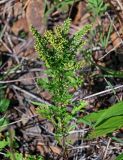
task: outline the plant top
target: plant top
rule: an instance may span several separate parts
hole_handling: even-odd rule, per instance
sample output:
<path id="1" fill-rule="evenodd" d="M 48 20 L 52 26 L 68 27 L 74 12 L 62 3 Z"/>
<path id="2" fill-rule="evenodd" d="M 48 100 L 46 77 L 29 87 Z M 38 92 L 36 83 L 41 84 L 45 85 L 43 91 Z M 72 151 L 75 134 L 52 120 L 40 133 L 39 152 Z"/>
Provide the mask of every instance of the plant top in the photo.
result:
<path id="1" fill-rule="evenodd" d="M 87 25 L 77 32 L 71 37 L 70 38 L 69 32 L 71 21 L 72 20 L 68 19 L 60 26 L 59 24 L 54 30 L 54 32 L 50 30 L 46 31 L 42 37 L 34 27 L 31 27 L 31 30 L 35 39 L 35 48 L 37 52 L 38 52 L 40 57 L 44 62 L 47 68 L 47 73 L 49 78 L 44 79 L 40 80 L 40 84 L 46 89 L 50 91 L 52 93 L 54 102 L 58 104 L 62 104 L 66 105 L 70 102 L 71 96 L 68 92 L 71 86 L 76 88 L 80 83 L 80 80 L 78 75 L 76 74 L 76 70 L 80 69 L 81 68 L 85 65 L 85 60 L 77 61 L 76 56 L 78 52 L 79 51 L 80 51 L 87 41 L 81 38 L 90 30 L 91 26 L 92 25 Z"/>

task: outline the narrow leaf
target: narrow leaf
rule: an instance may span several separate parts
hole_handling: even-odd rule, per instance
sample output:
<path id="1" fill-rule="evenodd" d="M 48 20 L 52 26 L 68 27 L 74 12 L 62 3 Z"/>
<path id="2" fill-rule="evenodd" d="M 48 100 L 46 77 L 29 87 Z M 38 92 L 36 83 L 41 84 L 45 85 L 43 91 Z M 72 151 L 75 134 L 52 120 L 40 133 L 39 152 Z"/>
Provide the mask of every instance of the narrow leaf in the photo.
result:
<path id="1" fill-rule="evenodd" d="M 123 153 L 119 155 L 118 155 L 115 160 L 123 160 Z"/>
<path id="2" fill-rule="evenodd" d="M 108 119 L 101 124 L 97 127 L 95 127 L 95 129 L 89 134 L 87 138 L 92 139 L 92 138 L 96 138 L 101 136 L 105 136 L 106 134 L 111 133 L 116 130 L 121 128 L 122 126 L 123 128 L 123 116 L 115 116 L 117 117 L 112 117 Z"/>
<path id="3" fill-rule="evenodd" d="M 123 115 L 123 102 L 120 102 L 107 109 L 105 111 L 100 117 L 97 121 L 95 125 L 96 126 L 97 126 L 103 121 L 111 117 L 116 116 Z"/>

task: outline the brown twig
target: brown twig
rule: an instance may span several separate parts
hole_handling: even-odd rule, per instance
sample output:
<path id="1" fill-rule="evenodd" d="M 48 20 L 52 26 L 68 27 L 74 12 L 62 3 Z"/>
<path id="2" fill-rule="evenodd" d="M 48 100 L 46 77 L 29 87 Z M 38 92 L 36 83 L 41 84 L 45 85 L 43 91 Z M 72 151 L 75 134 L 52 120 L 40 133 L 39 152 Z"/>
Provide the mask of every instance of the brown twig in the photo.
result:
<path id="1" fill-rule="evenodd" d="M 112 91 L 112 89 L 107 89 L 105 90 L 94 94 L 84 97 L 83 100 L 84 100 L 98 96 L 100 96 L 104 94 L 110 94 Z M 119 86 L 112 88 L 115 90 L 123 89 L 123 85 L 121 85 Z"/>
<path id="2" fill-rule="evenodd" d="M 103 160 L 105 160 L 107 155 L 108 149 L 111 142 L 111 138 L 109 138 L 109 140 L 104 153 Z"/>
<path id="3" fill-rule="evenodd" d="M 0 84 L 5 84 L 17 82 L 21 82 L 27 80 L 31 80 L 41 78 L 41 76 L 37 76 L 37 77 L 28 78 L 18 79 L 5 81 L 0 81 Z"/>
<path id="4" fill-rule="evenodd" d="M 12 85 L 11 88 L 15 88 L 14 89 L 19 91 L 25 94 L 38 101 L 39 102 L 44 103 L 48 105 L 52 105 L 50 103 L 46 101 L 35 95 L 29 92 L 28 91 L 21 88 L 15 85 Z"/>

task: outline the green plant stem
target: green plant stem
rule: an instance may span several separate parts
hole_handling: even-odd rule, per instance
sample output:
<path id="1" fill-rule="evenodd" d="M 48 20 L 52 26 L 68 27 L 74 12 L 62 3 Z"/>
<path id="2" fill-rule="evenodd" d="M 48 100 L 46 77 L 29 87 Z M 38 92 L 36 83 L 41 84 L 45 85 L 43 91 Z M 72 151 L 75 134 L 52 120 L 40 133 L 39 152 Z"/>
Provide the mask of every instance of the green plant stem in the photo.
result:
<path id="1" fill-rule="evenodd" d="M 13 146 L 13 130 L 10 126 L 8 130 L 9 132 L 9 137 L 10 145 L 10 149 L 12 160 L 16 160 L 14 151 Z"/>

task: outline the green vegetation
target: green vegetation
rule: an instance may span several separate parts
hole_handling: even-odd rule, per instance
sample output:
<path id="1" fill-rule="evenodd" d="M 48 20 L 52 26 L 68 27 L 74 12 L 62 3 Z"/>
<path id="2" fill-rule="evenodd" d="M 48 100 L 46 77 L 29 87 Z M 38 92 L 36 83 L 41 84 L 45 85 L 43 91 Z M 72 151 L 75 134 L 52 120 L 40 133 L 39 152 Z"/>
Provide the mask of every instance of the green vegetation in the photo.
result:
<path id="1" fill-rule="evenodd" d="M 37 51 L 41 61 L 43 61 L 44 67 L 43 73 L 45 78 L 38 79 L 36 85 L 40 86 L 42 90 L 48 91 L 52 98 L 48 104 L 32 101 L 33 105 L 37 106 L 36 111 L 43 118 L 47 120 L 52 124 L 53 128 L 52 138 L 54 138 L 57 145 L 62 148 L 61 157 L 66 160 L 68 159 L 69 155 L 68 151 L 71 144 L 69 137 L 70 133 L 80 126 L 84 124 L 89 130 L 83 137 L 84 140 L 90 141 L 99 137 L 111 137 L 112 140 L 122 144 L 123 140 L 112 135 L 113 132 L 123 128 L 123 101 L 119 101 L 119 97 L 112 102 L 112 105 L 104 109 L 96 108 L 94 104 L 94 112 L 88 111 L 86 110 L 87 102 L 80 98 L 73 102 L 74 97 L 70 90 L 78 91 L 77 90 L 82 87 L 85 82 L 85 74 L 83 71 L 84 68 L 91 64 L 92 68 L 96 68 L 95 70 L 89 73 L 89 80 L 96 78 L 102 78 L 108 86 L 104 87 L 109 87 L 114 95 L 117 96 L 113 86 L 112 79 L 119 78 L 119 79 L 123 78 L 123 70 L 115 70 L 107 66 L 105 67 L 99 63 L 96 64 L 96 60 L 93 59 L 93 48 L 99 47 L 99 51 L 106 53 L 110 40 L 113 29 L 112 23 L 106 26 L 106 31 L 101 20 L 102 16 L 104 16 L 108 8 L 107 3 L 102 0 L 87 0 L 87 6 L 88 10 L 91 14 L 90 19 L 94 25 L 87 24 L 73 35 L 69 34 L 71 22 L 69 18 L 65 20 L 63 24 L 57 26 L 52 30 L 46 30 L 42 36 L 33 26 L 30 29 L 35 39 L 35 50 Z M 9 122 L 8 110 L 10 106 L 10 102 L 5 93 L 7 85 L 0 84 L 0 155 L 5 158 L 13 160 L 32 160 L 34 159 L 43 160 L 42 155 L 24 155 L 17 151 L 17 143 L 15 139 L 15 131 L 11 132 L 11 126 Z M 71 10 L 70 7 L 79 0 L 55 0 L 51 2 L 48 0 L 44 0 L 44 17 L 46 18 L 54 11 L 58 11 L 63 12 L 68 15 Z M 21 69 L 21 64 L 17 63 L 14 67 L 10 67 L 0 78 L 1 82 L 7 79 L 9 81 L 7 77 L 19 69 Z M 18 35 L 21 39 L 25 39 L 29 35 L 21 30 Z M 115 160 L 123 160 L 123 154 L 120 154 Z M 0 61 L 0 66 L 2 65 L 2 61 Z M 24 63 L 24 59 L 20 62 Z M 88 46 L 88 41 L 90 42 Z M 26 68 L 24 64 L 24 69 Z"/>
<path id="2" fill-rule="evenodd" d="M 31 30 L 34 36 L 36 41 L 35 44 L 35 48 L 38 52 L 41 59 L 45 62 L 46 68 L 45 74 L 47 74 L 47 78 L 43 79 L 41 79 L 37 82 L 41 85 L 40 86 L 49 91 L 52 95 L 53 104 L 49 106 L 45 104 L 40 104 L 40 107 L 38 108 L 38 112 L 46 118 L 51 121 L 55 129 L 55 136 L 59 143 L 62 142 L 61 144 L 63 148 L 63 152 L 67 152 L 66 151 L 66 142 L 65 138 L 69 132 L 69 131 L 73 130 L 76 126 L 71 126 L 70 123 L 75 117 L 75 115 L 85 107 L 86 103 L 82 101 L 76 106 L 74 106 L 71 101 L 72 100 L 72 96 L 69 92 L 70 87 L 71 88 L 75 88 L 75 89 L 80 85 L 82 84 L 83 79 L 76 71 L 86 65 L 86 61 L 84 60 L 77 62 L 76 55 L 79 50 L 85 45 L 86 41 L 81 38 L 91 29 L 91 25 L 86 25 L 83 29 L 79 31 L 71 38 L 68 36 L 70 25 L 70 19 L 67 19 L 62 26 L 57 26 L 55 29 L 54 33 L 51 31 L 46 31 L 42 37 L 32 26 Z M 73 105 L 73 108 L 71 112 L 70 114 L 67 110 L 67 105 L 71 105 L 69 104 Z"/>
<path id="3" fill-rule="evenodd" d="M 44 0 L 44 15 L 46 20 L 48 16 L 55 10 L 61 11 L 62 12 L 66 12 L 67 13 L 70 7 L 70 5 L 72 5 L 76 2 L 80 0 L 53 0 L 52 3 L 50 1 L 46 0 Z"/>
<path id="4" fill-rule="evenodd" d="M 9 124 L 9 122 L 7 117 L 8 115 L 8 109 L 10 104 L 10 100 L 9 99 L 5 97 L 5 91 L 7 87 L 6 85 L 2 84 L 0 84 L 0 132 L 4 132 L 3 131 L 8 128 L 7 132 L 3 133 L 5 134 L 3 135 L 0 133 L 0 158 L 2 155 L 2 157 L 12 160 L 33 160 L 38 158 L 38 160 L 43 160 L 42 156 L 38 157 L 32 155 L 28 155 L 28 156 L 24 158 L 22 153 L 20 153 L 16 150 L 19 150 L 17 149 L 15 143 L 16 145 L 16 140 L 14 139 L 14 134 L 15 133 L 11 133 L 11 128 L 10 130 L 8 126 Z M 9 70 L 7 70 L 7 73 L 3 76 L 0 77 L 0 80 L 4 80 L 5 77 L 7 77 L 7 75 L 10 75 L 12 71 L 16 70 L 19 67 L 17 66 Z M 1 60 L 1 64 L 2 66 L 2 62 Z M 13 136 L 11 135 L 12 134 L 13 134 Z"/>
<path id="5" fill-rule="evenodd" d="M 121 128 L 122 126 L 123 128 L 123 102 L 120 102 L 112 106 L 107 109 L 101 110 L 97 112 L 92 113 L 86 116 L 79 120 L 79 122 L 83 122 L 91 126 L 93 129 L 89 134 L 87 137 L 90 139 L 90 138 L 94 138 L 106 135 L 106 134 L 111 133 L 116 130 Z"/>
<path id="6" fill-rule="evenodd" d="M 102 16 L 105 12 L 107 8 L 107 6 L 104 2 L 103 0 L 88 0 L 88 8 L 89 10 L 95 18 Z"/>
<path id="7" fill-rule="evenodd" d="M 37 110 L 42 116 L 50 121 L 53 125 L 55 129 L 55 137 L 62 146 L 65 155 L 67 147 L 65 143 L 68 133 L 76 127 L 76 123 L 73 127 L 70 123 L 76 116 L 77 112 L 82 111 L 83 107 L 85 107 L 86 103 L 82 101 L 76 106 L 71 102 L 72 96 L 69 92 L 70 87 L 76 88 L 81 85 L 84 80 L 76 71 L 83 67 L 87 63 L 84 58 L 84 60 L 77 62 L 76 59 L 76 53 L 82 48 L 85 43 L 81 38 L 83 36 L 90 30 L 91 26 L 89 25 L 85 26 L 82 30 L 78 31 L 72 38 L 69 38 L 68 33 L 69 33 L 70 21 L 71 20 L 67 19 L 62 26 L 57 26 L 54 31 L 55 32 L 50 31 L 46 31 L 42 37 L 32 26 L 31 30 L 36 40 L 35 44 L 35 48 L 39 54 L 42 60 L 45 62 L 46 68 L 45 74 L 47 74 L 47 78 L 38 80 L 38 84 L 45 89 L 49 91 L 52 95 L 53 104 L 50 105 L 42 104 L 36 102 L 33 104 L 40 105 Z M 123 125 L 123 118 L 122 120 L 123 114 L 123 102 L 120 102 L 111 107 L 107 109 L 98 111 L 88 115 L 78 120 L 79 124 L 81 122 L 91 126 L 93 130 L 88 134 L 87 138 L 94 138 L 106 135 L 122 127 Z M 67 110 L 67 105 L 73 105 L 73 108 L 70 114 Z M 108 36 L 105 40 L 104 46 L 106 48 L 109 37 L 109 33 Z M 98 13 L 99 15 L 99 10 Z"/>
<path id="8" fill-rule="evenodd" d="M 117 157 L 115 160 L 123 160 L 123 153 L 118 156 Z"/>

